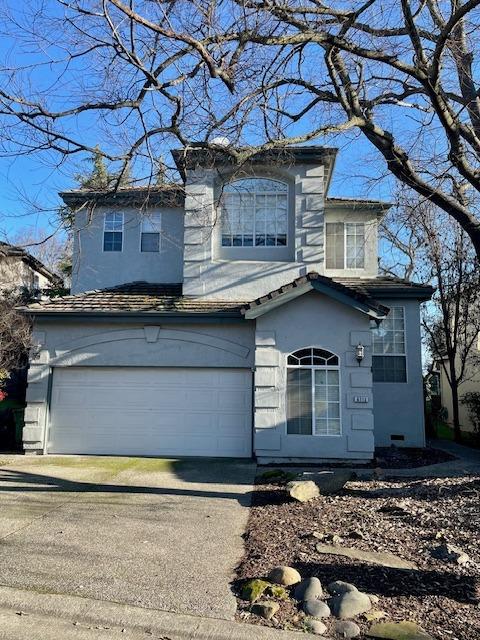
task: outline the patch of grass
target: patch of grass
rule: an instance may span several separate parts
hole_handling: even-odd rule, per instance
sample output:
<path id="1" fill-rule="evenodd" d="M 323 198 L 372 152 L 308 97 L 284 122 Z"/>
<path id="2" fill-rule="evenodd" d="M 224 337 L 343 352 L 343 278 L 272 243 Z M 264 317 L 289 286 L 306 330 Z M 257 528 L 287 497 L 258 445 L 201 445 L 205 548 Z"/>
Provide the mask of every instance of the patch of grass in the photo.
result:
<path id="1" fill-rule="evenodd" d="M 454 437 L 453 429 L 448 425 L 442 421 L 438 421 L 435 425 L 435 430 L 437 438 L 453 441 Z"/>
<path id="2" fill-rule="evenodd" d="M 435 426 L 436 436 L 440 439 L 454 441 L 454 432 L 452 427 L 447 424 L 443 422 L 438 421 Z M 473 432 L 461 431 L 461 444 L 471 447 L 476 448 L 480 448 L 480 434 Z"/>
<path id="3" fill-rule="evenodd" d="M 152 458 L 118 457 L 104 456 L 46 456 L 48 457 L 28 458 L 28 462 L 29 466 L 36 466 L 43 467 L 48 466 L 79 469 L 88 469 L 104 471 L 114 474 L 129 470 L 133 470 L 141 472 L 153 472 L 170 471 L 179 466 L 180 461 L 176 459 Z"/>
<path id="4" fill-rule="evenodd" d="M 286 483 L 296 478 L 298 474 L 296 473 L 285 471 L 282 469 L 269 469 L 262 473 L 260 476 L 261 479 L 266 482 L 279 483 Z"/>

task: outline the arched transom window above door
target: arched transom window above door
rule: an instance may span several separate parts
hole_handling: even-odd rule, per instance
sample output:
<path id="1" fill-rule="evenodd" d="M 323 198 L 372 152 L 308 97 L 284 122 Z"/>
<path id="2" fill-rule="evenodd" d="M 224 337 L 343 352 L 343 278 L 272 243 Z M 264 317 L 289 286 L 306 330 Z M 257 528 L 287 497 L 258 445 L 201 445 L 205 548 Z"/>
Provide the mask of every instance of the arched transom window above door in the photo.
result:
<path id="1" fill-rule="evenodd" d="M 287 435 L 341 436 L 340 397 L 340 382 L 339 359 L 337 355 L 321 348 L 307 347 L 290 354 L 287 358 Z"/>
<path id="2" fill-rule="evenodd" d="M 221 243 L 223 247 L 286 247 L 288 240 L 288 185 L 282 181 L 266 178 L 246 178 L 223 185 L 221 201 Z"/>

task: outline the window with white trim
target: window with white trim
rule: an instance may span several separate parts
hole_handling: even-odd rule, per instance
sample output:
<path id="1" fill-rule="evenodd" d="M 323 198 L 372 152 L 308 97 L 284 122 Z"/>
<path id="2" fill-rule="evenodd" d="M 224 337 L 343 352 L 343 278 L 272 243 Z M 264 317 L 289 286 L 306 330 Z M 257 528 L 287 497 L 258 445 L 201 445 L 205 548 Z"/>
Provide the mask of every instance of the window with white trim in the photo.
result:
<path id="1" fill-rule="evenodd" d="M 123 224 L 124 218 L 123 213 L 115 212 L 106 212 L 104 219 L 103 248 L 104 252 L 118 252 L 122 251 L 123 245 Z"/>
<path id="2" fill-rule="evenodd" d="M 326 269 L 363 269 L 365 266 L 365 223 L 361 222 L 332 222 L 326 224 Z"/>
<path id="3" fill-rule="evenodd" d="M 391 307 L 389 315 L 377 327 L 376 323 L 372 323 L 372 373 L 374 382 L 407 382 L 406 365 L 405 326 L 405 315 L 403 307 Z"/>
<path id="4" fill-rule="evenodd" d="M 287 246 L 288 204 L 288 185 L 281 181 L 264 178 L 249 178 L 235 181 L 224 186 L 221 202 L 222 220 L 222 247 L 283 247 Z"/>
<path id="5" fill-rule="evenodd" d="M 157 212 L 146 215 L 146 213 L 142 219 L 141 228 L 141 252 L 159 252 L 161 247 L 161 212 Z"/>
<path id="6" fill-rule="evenodd" d="M 287 361 L 287 434 L 296 435 L 334 436 L 341 435 L 340 406 L 340 381 L 339 360 L 338 356 L 330 352 L 319 348 L 309 347 L 297 351 L 289 355 Z"/>

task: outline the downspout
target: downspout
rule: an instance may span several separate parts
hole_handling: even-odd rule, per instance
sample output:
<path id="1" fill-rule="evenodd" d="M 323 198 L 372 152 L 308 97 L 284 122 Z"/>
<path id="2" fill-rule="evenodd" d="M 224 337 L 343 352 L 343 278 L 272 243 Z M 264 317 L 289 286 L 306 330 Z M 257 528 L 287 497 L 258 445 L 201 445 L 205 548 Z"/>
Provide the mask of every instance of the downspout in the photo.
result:
<path id="1" fill-rule="evenodd" d="M 251 431 L 251 444 L 252 458 L 256 461 L 255 442 L 255 377 L 256 367 L 252 367 L 251 371 L 252 373 L 252 382 L 251 397 L 252 395 L 251 410 L 252 418 L 251 422 L 252 426 Z"/>
<path id="2" fill-rule="evenodd" d="M 50 423 L 50 410 L 52 393 L 53 381 L 53 368 L 50 366 L 49 371 L 47 386 L 47 392 L 45 413 L 43 435 L 43 455 L 47 454 L 48 435 Z"/>

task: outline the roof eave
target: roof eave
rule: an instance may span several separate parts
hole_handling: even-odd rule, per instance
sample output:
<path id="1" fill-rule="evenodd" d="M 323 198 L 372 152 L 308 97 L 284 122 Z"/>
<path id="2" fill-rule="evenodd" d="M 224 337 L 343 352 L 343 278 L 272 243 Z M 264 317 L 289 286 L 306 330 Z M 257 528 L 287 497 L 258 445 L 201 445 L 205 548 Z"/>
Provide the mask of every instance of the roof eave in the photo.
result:
<path id="1" fill-rule="evenodd" d="M 288 146 L 270 149 L 260 149 L 252 154 L 245 162 L 245 164 L 264 164 L 267 160 L 271 162 L 271 156 L 275 154 L 287 156 L 293 159 L 294 163 L 321 164 L 322 160 L 329 159 L 329 174 L 327 177 L 327 189 L 330 183 L 337 154 L 339 149 L 332 147 L 308 146 L 300 147 Z M 199 145 L 190 147 L 183 149 L 173 149 L 171 153 L 178 170 L 184 181 L 186 180 L 186 173 L 189 168 L 189 161 L 203 153 L 205 156 L 205 163 L 210 160 L 210 167 L 225 164 L 236 164 L 235 156 L 227 152 L 224 147 L 218 146 L 203 147 Z"/>
<path id="2" fill-rule="evenodd" d="M 372 291 L 376 296 L 381 298 L 404 299 L 417 299 L 421 301 L 429 301 L 436 289 L 432 287 L 426 287 L 422 289 L 412 288 L 407 287 L 403 288 L 395 287 L 387 287 L 383 288 L 376 288 Z M 364 288 L 368 290 L 368 285 Z"/>
<path id="3" fill-rule="evenodd" d="M 18 307 L 17 311 L 25 315 L 34 316 L 38 319 L 63 321 L 87 318 L 91 319 L 108 321 L 121 320 L 137 320 L 141 319 L 146 320 L 150 320 L 160 317 L 167 320 L 179 319 L 198 320 L 219 319 L 232 320 L 243 320 L 243 315 L 238 311 L 202 312 L 180 311 L 176 312 L 148 311 L 69 311 L 53 311 L 34 309 L 30 307 Z"/>
<path id="4" fill-rule="evenodd" d="M 181 208 L 184 206 L 183 199 L 183 189 L 182 185 L 178 185 L 163 189 L 150 188 L 140 189 L 110 191 L 76 190 L 59 192 L 59 195 L 67 206 L 71 207 L 82 206 L 89 203 L 93 203 L 99 206 L 105 206 L 113 204 L 147 204 L 172 208 Z"/>
<path id="5" fill-rule="evenodd" d="M 376 212 L 377 219 L 381 220 L 389 209 L 393 206 L 393 203 L 387 202 L 371 202 L 354 199 L 349 201 L 348 199 L 342 200 L 338 200 L 326 198 L 325 201 L 325 208 L 332 210 L 347 209 L 358 212 L 362 212 L 363 211 L 368 212 L 372 211 Z"/>
<path id="6" fill-rule="evenodd" d="M 303 295 L 311 290 L 315 290 L 368 316 L 376 321 L 380 321 L 386 318 L 390 310 L 382 305 L 369 304 L 326 285 L 317 280 L 313 280 L 299 286 L 297 286 L 285 293 L 280 293 L 269 300 L 248 308 L 243 312 L 246 319 L 254 319 L 272 311 L 276 308 Z"/>

